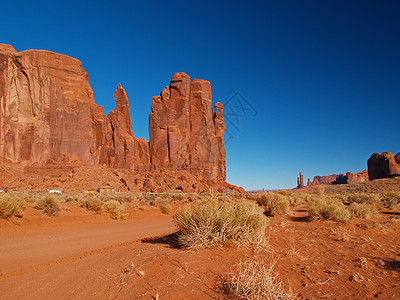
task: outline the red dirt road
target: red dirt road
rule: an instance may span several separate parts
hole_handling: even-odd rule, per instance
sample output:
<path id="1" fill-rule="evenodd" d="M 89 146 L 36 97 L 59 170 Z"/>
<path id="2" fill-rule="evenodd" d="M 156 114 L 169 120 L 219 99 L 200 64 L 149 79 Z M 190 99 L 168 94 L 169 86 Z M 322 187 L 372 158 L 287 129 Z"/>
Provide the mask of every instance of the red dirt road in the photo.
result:
<path id="1" fill-rule="evenodd" d="M 0 299 L 31 298 L 27 293 L 23 296 L 18 293 L 18 281 L 24 277 L 34 278 L 36 273 L 42 273 L 64 264 L 69 264 L 97 253 L 111 251 L 120 247 L 135 243 L 140 239 L 163 235 L 174 232 L 174 226 L 171 217 L 162 215 L 158 209 L 136 213 L 130 216 L 126 221 L 112 221 L 108 215 L 76 215 L 72 212 L 66 215 L 55 218 L 46 218 L 40 215 L 28 221 L 23 220 L 21 226 L 16 226 L 5 220 L 1 220 L 0 227 Z M 37 214 L 33 209 L 27 212 L 32 215 Z"/>

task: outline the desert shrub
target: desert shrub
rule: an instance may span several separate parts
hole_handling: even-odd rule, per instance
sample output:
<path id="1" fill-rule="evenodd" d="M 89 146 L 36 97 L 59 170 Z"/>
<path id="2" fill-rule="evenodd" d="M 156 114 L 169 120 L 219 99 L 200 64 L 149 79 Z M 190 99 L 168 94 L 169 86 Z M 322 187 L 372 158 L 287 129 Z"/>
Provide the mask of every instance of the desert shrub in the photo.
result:
<path id="1" fill-rule="evenodd" d="M 378 201 L 379 201 L 379 195 L 372 193 L 352 193 L 348 195 L 347 196 L 347 202 L 350 203 L 359 203 L 372 204 Z"/>
<path id="2" fill-rule="evenodd" d="M 400 192 L 396 192 L 392 191 L 393 192 L 387 192 L 384 196 L 383 200 L 386 206 L 390 209 L 392 209 L 400 203 Z"/>
<path id="3" fill-rule="evenodd" d="M 266 220 L 262 212 L 256 204 L 245 200 L 237 201 L 223 201 L 211 196 L 211 198 L 207 199 L 195 201 L 192 206 L 186 206 L 174 215 L 174 220 L 179 230 L 178 237 L 182 246 L 195 249 L 207 247 L 221 246 L 228 241 L 232 241 L 236 243 L 247 243 L 254 244 L 263 240 L 266 224 Z"/>
<path id="4" fill-rule="evenodd" d="M 58 201 L 56 197 L 51 195 L 46 195 L 42 197 L 39 197 L 35 202 L 35 208 L 41 210 L 43 214 L 49 217 L 56 216 L 60 215 L 59 214 L 59 205 Z"/>
<path id="5" fill-rule="evenodd" d="M 353 216 L 359 218 L 365 219 L 369 219 L 371 217 L 376 213 L 375 206 L 370 204 L 364 203 L 358 203 L 354 202 L 350 204 L 349 208 L 352 215 Z"/>
<path id="6" fill-rule="evenodd" d="M 81 206 L 88 210 L 90 210 L 96 213 L 101 213 L 103 209 L 103 201 L 102 201 L 98 198 L 95 196 L 87 196 L 81 200 Z"/>
<path id="7" fill-rule="evenodd" d="M 280 194 L 284 196 L 289 196 L 293 195 L 293 192 L 288 190 L 280 190 L 276 193 Z"/>
<path id="8" fill-rule="evenodd" d="M 257 200 L 258 204 L 263 207 L 265 208 L 265 212 L 267 215 L 271 215 L 274 213 L 281 215 L 286 214 L 290 212 L 290 202 L 288 194 L 284 195 L 280 193 L 276 193 L 268 192 L 270 193 L 266 193 L 260 194 L 260 195 Z"/>
<path id="9" fill-rule="evenodd" d="M 159 194 L 159 196 L 161 199 L 165 199 L 172 198 L 172 195 L 163 193 L 164 194 Z"/>
<path id="10" fill-rule="evenodd" d="M 287 292 L 285 291 L 282 283 L 279 279 L 277 274 L 273 271 L 277 261 L 276 258 L 268 263 L 262 263 L 254 259 L 243 262 L 240 262 L 233 266 L 231 273 L 226 275 L 222 283 L 222 291 L 229 296 L 241 299 L 269 299 L 273 300 L 278 299 L 282 300 L 295 298 L 291 291 Z"/>
<path id="11" fill-rule="evenodd" d="M 0 197 L 0 218 L 9 219 L 7 218 L 14 217 L 22 217 L 25 204 L 25 200 L 22 198 L 16 197 L 7 193 L 5 194 L 1 194 Z"/>
<path id="12" fill-rule="evenodd" d="M 148 203 L 157 199 L 158 197 L 159 199 L 158 195 L 151 193 L 147 193 L 143 192 L 139 197 L 138 199 L 141 201 Z"/>
<path id="13" fill-rule="evenodd" d="M 122 213 L 124 211 L 125 207 L 117 201 L 115 200 L 109 200 L 103 204 L 103 208 L 108 212 L 109 212 L 110 216 L 113 220 L 121 220 L 126 219 L 127 215 Z"/>
<path id="14" fill-rule="evenodd" d="M 316 197 L 311 200 L 309 204 L 308 209 L 309 216 L 311 220 L 330 220 L 343 222 L 348 220 L 352 217 L 349 211 L 341 201 L 336 198 L 330 197 Z"/>
<path id="15" fill-rule="evenodd" d="M 180 194 L 174 194 L 172 195 L 172 199 L 175 201 L 181 201 L 185 199 L 186 198 L 184 194 L 178 193 Z"/>
<path id="16" fill-rule="evenodd" d="M 63 197 L 64 202 L 67 203 L 76 203 L 79 201 L 76 201 L 76 198 L 72 196 L 67 195 Z"/>
<path id="17" fill-rule="evenodd" d="M 119 202 L 119 203 L 123 203 L 124 202 L 129 203 L 135 200 L 135 197 L 131 195 L 127 194 L 123 195 L 125 194 L 121 194 L 117 195 L 114 195 L 112 199 L 113 200 L 115 200 Z"/>
<path id="18" fill-rule="evenodd" d="M 318 196 L 322 196 L 325 195 L 325 186 L 321 185 L 317 185 L 319 186 L 315 186 L 315 189 L 314 187 L 315 192 Z"/>
<path id="19" fill-rule="evenodd" d="M 167 215 L 172 211 L 172 207 L 171 206 L 168 202 L 164 201 L 160 207 L 160 209 L 163 214 Z"/>

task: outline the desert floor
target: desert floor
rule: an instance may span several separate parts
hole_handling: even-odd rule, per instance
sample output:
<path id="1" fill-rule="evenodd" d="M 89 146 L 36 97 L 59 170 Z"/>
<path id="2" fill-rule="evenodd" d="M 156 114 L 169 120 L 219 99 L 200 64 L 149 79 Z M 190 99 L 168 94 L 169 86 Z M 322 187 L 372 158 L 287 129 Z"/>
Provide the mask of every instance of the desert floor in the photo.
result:
<path id="1" fill-rule="evenodd" d="M 305 207 L 294 207 L 289 215 L 269 217 L 269 225 L 266 232 L 267 244 L 263 249 L 254 250 L 228 245 L 222 249 L 203 249 L 196 251 L 181 249 L 177 245 L 172 213 L 167 216 L 162 214 L 159 208 L 150 205 L 141 210 L 127 206 L 129 216 L 127 220 L 113 221 L 106 212 L 100 215 L 86 211 L 77 204 L 64 203 L 59 217 L 45 217 L 29 203 L 19 225 L 0 219 L 0 299 L 227 299 L 220 287 L 225 277 L 232 272 L 232 266 L 240 262 L 251 260 L 266 262 L 277 259 L 275 269 L 286 291 L 291 289 L 294 295 L 301 299 L 400 299 L 400 209 L 388 210 L 381 208 L 377 216 L 368 220 L 353 219 L 345 223 L 329 221 L 308 221 Z"/>

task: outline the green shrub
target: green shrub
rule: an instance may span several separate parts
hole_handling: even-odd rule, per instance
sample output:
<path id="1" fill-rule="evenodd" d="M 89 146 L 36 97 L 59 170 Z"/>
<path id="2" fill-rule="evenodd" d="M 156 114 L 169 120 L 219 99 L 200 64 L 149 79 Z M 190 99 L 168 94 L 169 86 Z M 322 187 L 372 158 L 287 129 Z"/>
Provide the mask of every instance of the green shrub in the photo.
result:
<path id="1" fill-rule="evenodd" d="M 182 246 L 195 249 L 207 247 L 222 246 L 225 242 L 232 241 L 238 243 L 257 243 L 263 239 L 266 225 L 266 220 L 262 212 L 256 204 L 245 200 L 235 201 L 224 201 L 213 197 L 209 199 L 195 201 L 192 206 L 186 206 L 174 215 L 174 220 L 179 230 L 178 237 Z"/>
<path id="2" fill-rule="evenodd" d="M 354 202 L 350 204 L 349 208 L 352 215 L 353 216 L 359 218 L 365 219 L 369 219 L 371 217 L 376 214 L 375 206 L 370 204 L 364 203 L 358 203 Z"/>
<path id="3" fill-rule="evenodd" d="M 319 196 L 321 197 L 316 197 L 311 200 L 309 204 L 308 209 L 309 216 L 311 220 L 330 220 L 343 222 L 348 220 L 352 217 L 349 211 L 341 201 L 336 198 L 330 197 L 323 197 Z"/>
<path id="4" fill-rule="evenodd" d="M 111 200 L 106 202 L 105 202 L 103 206 L 106 211 L 109 212 L 110 216 L 113 220 L 121 220 L 126 219 L 127 215 L 128 214 L 123 214 L 122 211 L 124 211 L 125 207 L 117 201 L 115 200 Z"/>
<path id="5" fill-rule="evenodd" d="M 7 218 L 14 217 L 22 217 L 24 209 L 25 204 L 25 200 L 21 198 L 5 193 L 7 194 L 1 194 L 0 197 L 0 218 L 9 219 Z"/>
<path id="6" fill-rule="evenodd" d="M 400 203 L 400 192 L 396 192 L 392 191 L 393 192 L 387 192 L 385 195 L 383 200 L 386 206 L 390 209 L 392 209 Z"/>
<path id="7" fill-rule="evenodd" d="M 42 210 L 42 213 L 49 217 L 56 216 L 60 215 L 59 214 L 59 205 L 58 201 L 54 196 L 50 195 L 45 195 L 45 196 L 38 198 L 35 202 L 35 206 L 33 206 L 37 209 Z"/>
<path id="8" fill-rule="evenodd" d="M 102 212 L 103 208 L 103 201 L 102 201 L 98 198 L 95 196 L 87 196 L 81 200 L 81 206 L 87 209 L 99 214 Z"/>

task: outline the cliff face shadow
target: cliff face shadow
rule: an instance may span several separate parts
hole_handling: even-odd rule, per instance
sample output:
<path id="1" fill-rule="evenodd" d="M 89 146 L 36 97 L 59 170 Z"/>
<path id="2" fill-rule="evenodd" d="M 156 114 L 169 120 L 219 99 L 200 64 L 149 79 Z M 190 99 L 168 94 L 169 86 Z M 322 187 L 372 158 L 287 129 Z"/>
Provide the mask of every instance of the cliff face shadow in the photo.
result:
<path id="1" fill-rule="evenodd" d="M 158 244 L 165 245 L 171 248 L 176 249 L 180 249 L 182 248 L 179 243 L 178 238 L 178 234 L 176 231 L 175 233 L 168 235 L 160 237 L 145 239 L 140 240 L 144 243 L 154 244 Z"/>

